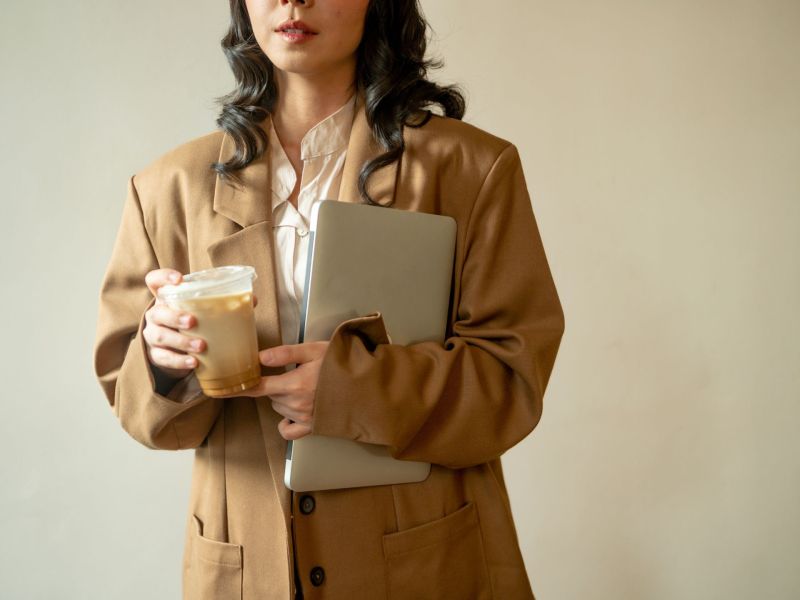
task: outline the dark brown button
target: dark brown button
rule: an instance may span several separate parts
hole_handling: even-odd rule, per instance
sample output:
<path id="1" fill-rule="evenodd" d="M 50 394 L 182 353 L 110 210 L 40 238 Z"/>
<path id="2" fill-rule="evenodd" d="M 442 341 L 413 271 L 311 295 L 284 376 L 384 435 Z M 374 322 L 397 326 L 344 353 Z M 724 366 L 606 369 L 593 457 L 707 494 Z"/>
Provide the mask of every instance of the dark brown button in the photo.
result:
<path id="1" fill-rule="evenodd" d="M 299 501 L 300 511 L 305 515 L 311 514 L 315 508 L 315 501 L 312 495 L 302 495 Z"/>
<path id="2" fill-rule="evenodd" d="M 323 568 L 319 566 L 316 566 L 311 569 L 310 576 L 310 580 L 312 584 L 316 587 L 320 586 L 324 581 L 325 577 L 325 573 Z"/>

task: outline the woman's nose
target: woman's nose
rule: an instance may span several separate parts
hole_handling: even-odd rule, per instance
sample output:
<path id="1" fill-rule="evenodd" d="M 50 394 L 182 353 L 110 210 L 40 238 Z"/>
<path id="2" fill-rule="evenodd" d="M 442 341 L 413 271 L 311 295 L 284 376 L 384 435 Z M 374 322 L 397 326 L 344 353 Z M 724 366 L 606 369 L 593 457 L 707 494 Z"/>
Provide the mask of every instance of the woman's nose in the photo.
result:
<path id="1" fill-rule="evenodd" d="M 307 7 L 313 6 L 315 0 L 280 0 L 281 5 L 290 4 L 295 5 L 299 5 Z"/>

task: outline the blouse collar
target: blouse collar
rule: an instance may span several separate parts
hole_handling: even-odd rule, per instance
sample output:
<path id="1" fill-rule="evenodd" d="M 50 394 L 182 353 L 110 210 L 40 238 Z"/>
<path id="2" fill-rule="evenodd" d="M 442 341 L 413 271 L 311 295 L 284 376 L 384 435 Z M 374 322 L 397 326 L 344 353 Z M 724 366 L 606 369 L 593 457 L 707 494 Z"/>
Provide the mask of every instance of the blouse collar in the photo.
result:
<path id="1" fill-rule="evenodd" d="M 311 128 L 304 136 L 301 141 L 301 160 L 306 161 L 336 153 L 347 147 L 355 112 L 356 93 L 349 100 L 332 114 L 326 117 Z M 273 198 L 273 209 L 289 196 L 296 182 L 296 174 L 281 144 L 274 127 L 273 120 L 269 118 L 269 146 L 272 176 L 272 190 L 279 198 Z"/>

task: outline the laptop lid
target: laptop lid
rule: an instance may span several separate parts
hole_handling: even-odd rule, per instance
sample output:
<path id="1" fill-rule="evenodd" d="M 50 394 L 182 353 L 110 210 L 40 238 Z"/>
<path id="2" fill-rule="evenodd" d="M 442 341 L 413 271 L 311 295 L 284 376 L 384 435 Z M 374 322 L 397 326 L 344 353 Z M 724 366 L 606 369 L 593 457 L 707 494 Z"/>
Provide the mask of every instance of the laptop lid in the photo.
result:
<path id="1" fill-rule="evenodd" d="M 304 299 L 301 312 L 300 341 L 328 340 L 336 327 L 344 320 L 380 311 L 393 344 L 406 345 L 424 341 L 444 341 L 452 283 L 456 228 L 455 220 L 446 216 L 361 204 L 324 200 L 312 208 L 308 258 Z M 295 491 L 304 491 L 402 483 L 426 479 L 430 469 L 429 463 L 393 460 L 385 447 L 326 436 L 310 435 L 288 443 L 285 485 Z"/>

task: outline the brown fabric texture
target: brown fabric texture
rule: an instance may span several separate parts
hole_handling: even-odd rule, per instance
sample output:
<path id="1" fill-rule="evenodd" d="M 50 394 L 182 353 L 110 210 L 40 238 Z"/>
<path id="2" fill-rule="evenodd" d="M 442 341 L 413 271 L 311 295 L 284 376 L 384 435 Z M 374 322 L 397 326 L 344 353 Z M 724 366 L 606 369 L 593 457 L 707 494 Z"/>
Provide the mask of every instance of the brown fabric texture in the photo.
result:
<path id="1" fill-rule="evenodd" d="M 353 318 L 337 326 L 322 364 L 315 402 L 313 433 L 387 445 L 395 458 L 432 462 L 430 477 L 420 483 L 313 492 L 314 508 L 307 514 L 300 510 L 300 497 L 283 486 L 286 443 L 276 429 L 281 417 L 272 410 L 269 398 L 212 399 L 203 394 L 192 374 L 160 394 L 147 359 L 143 337 L 144 313 L 154 302 L 143 278 L 152 269 L 169 266 L 185 273 L 228 263 L 255 266 L 256 319 L 259 349 L 280 345 L 267 158 L 266 154 L 243 170 L 241 186 L 218 180 L 209 164 L 232 153 L 232 140 L 219 131 L 191 141 L 165 154 L 131 178 L 116 241 L 101 285 L 94 355 L 95 374 L 114 413 L 129 436 L 152 449 L 195 449 L 189 505 L 184 526 L 183 597 L 190 600 L 293 599 L 295 560 L 305 598 L 346 599 L 533 599 L 518 543 L 499 457 L 535 429 L 542 413 L 543 398 L 564 330 L 564 316 L 536 224 L 518 152 L 512 144 L 466 123 L 434 115 L 422 128 L 405 128 L 406 150 L 401 162 L 378 171 L 369 182 L 372 197 L 395 208 L 453 216 L 458 226 L 450 308 L 445 343 L 391 344 L 379 312 Z M 338 200 L 358 202 L 357 176 L 363 162 L 378 153 L 359 97 Z M 313 585 L 311 571 L 322 568 L 325 578 Z M 279 374 L 283 369 L 262 367 L 262 375 Z"/>

